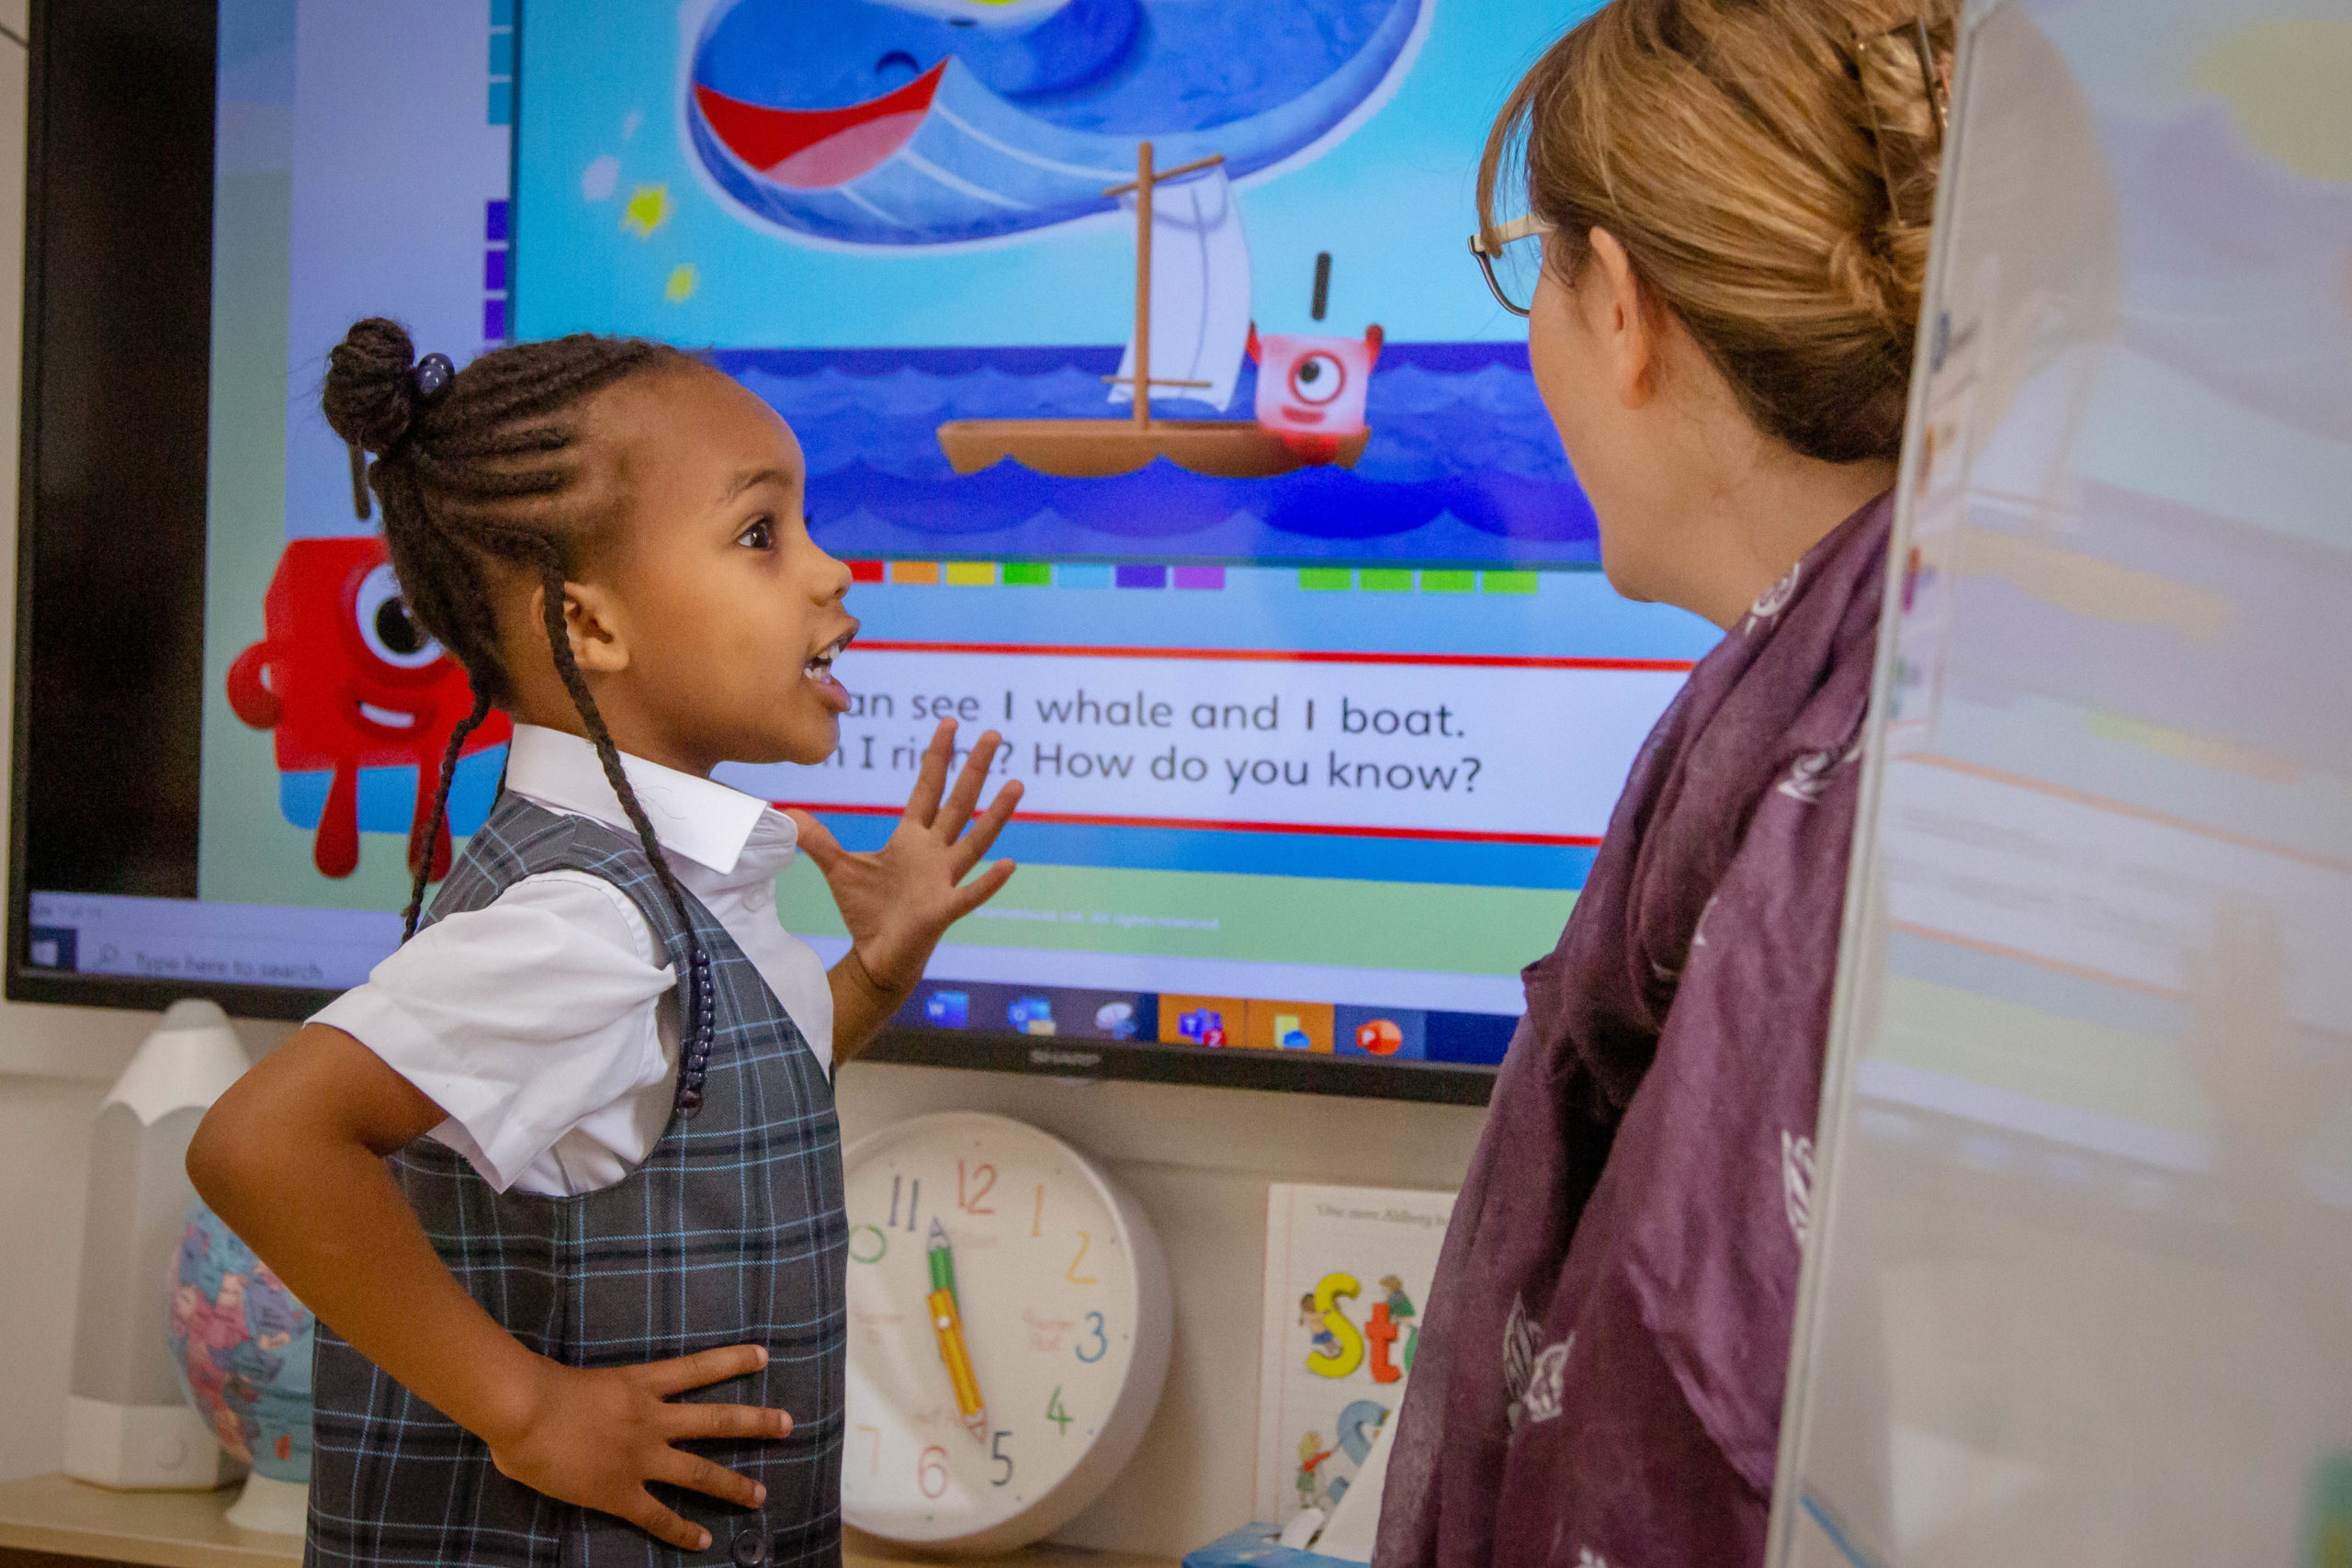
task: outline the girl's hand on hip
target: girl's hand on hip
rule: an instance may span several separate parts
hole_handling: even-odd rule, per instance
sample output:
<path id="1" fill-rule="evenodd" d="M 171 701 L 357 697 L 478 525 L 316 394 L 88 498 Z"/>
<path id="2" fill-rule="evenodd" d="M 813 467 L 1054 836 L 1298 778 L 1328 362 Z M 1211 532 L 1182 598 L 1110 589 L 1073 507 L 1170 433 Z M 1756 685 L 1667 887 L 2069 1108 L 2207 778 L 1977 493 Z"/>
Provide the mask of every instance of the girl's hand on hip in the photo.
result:
<path id="1" fill-rule="evenodd" d="M 681 1551 L 703 1551 L 711 1543 L 708 1532 L 656 1500 L 647 1483 L 658 1482 L 698 1492 L 740 1507 L 758 1506 L 766 1494 L 760 1483 L 674 1445 L 699 1439 L 775 1439 L 789 1435 L 793 1419 L 786 1412 L 751 1405 L 671 1403 L 677 1394 L 759 1371 L 768 1360 L 764 1348 L 741 1344 L 650 1364 L 585 1371 L 547 1361 L 515 1430 L 486 1440 L 499 1472 L 548 1495 L 619 1517 Z"/>
<path id="2" fill-rule="evenodd" d="M 963 880 L 979 863 L 1014 811 L 1023 789 L 1019 782 L 1007 783 L 983 812 L 974 815 L 1002 739 L 993 730 L 982 735 L 950 790 L 945 786 L 957 729 L 953 719 L 941 722 L 926 752 L 906 809 L 882 850 L 869 853 L 846 852 L 822 825 L 806 812 L 792 810 L 801 847 L 822 872 L 852 938 L 852 955 L 876 990 L 902 999 L 920 979 L 931 953 L 947 928 L 990 899 L 1015 870 L 1011 861 L 999 861 L 967 884 Z"/>

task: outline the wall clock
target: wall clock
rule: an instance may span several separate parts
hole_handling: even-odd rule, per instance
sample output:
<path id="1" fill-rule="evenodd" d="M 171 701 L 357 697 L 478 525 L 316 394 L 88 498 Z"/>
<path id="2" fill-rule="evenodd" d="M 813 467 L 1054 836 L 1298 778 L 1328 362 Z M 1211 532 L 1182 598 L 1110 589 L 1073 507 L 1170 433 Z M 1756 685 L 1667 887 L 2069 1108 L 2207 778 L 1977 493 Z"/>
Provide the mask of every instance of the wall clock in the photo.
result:
<path id="1" fill-rule="evenodd" d="M 861 1139 L 845 1153 L 849 1235 L 849 1348 L 842 1487 L 845 1521 L 878 1538 L 942 1551 L 996 1551 L 1025 1544 L 1060 1527 L 1099 1495 L 1130 1459 L 1159 1399 L 1170 1348 L 1172 1313 L 1163 1257 L 1143 1212 L 1079 1151 L 1030 1125 L 990 1113 L 954 1112 L 914 1118 Z"/>

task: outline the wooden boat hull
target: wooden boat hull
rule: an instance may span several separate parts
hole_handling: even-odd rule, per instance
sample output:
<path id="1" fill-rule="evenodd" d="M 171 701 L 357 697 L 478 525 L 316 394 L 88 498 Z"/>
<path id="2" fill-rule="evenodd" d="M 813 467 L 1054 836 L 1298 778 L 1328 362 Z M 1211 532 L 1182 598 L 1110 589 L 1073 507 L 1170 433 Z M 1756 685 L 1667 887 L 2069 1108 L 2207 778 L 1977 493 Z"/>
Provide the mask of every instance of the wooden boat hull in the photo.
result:
<path id="1" fill-rule="evenodd" d="M 1255 422 L 1156 420 L 1143 426 L 1130 420 L 1109 418 L 1068 420 L 976 420 L 950 422 L 938 427 L 936 436 L 956 474 L 973 474 L 1008 458 L 1040 473 L 1065 478 L 1109 478 L 1136 472 L 1159 457 L 1195 474 L 1224 479 L 1270 478 L 1293 471 L 1314 461 Z M 1329 462 L 1351 468 L 1366 446 L 1369 430 L 1339 440 Z"/>

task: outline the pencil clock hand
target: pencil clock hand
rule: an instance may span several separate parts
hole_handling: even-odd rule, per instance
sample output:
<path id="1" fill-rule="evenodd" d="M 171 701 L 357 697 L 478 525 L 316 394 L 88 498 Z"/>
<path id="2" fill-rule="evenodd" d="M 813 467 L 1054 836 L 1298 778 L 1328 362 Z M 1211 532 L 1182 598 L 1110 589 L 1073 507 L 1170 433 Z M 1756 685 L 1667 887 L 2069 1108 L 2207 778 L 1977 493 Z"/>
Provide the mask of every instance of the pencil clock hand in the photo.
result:
<path id="1" fill-rule="evenodd" d="M 988 1419 L 962 1330 L 949 1238 L 938 1218 L 933 1218 L 927 1239 L 927 1254 L 933 1288 L 926 1301 L 942 1358 L 947 1369 L 963 1424 L 975 1440 L 986 1445 Z"/>

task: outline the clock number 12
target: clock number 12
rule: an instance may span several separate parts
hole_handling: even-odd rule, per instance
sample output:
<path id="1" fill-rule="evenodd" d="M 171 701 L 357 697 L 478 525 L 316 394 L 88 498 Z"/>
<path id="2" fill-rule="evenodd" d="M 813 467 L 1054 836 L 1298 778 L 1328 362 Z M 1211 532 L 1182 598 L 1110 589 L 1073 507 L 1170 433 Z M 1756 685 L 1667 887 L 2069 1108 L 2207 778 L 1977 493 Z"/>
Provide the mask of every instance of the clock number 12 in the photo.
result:
<path id="1" fill-rule="evenodd" d="M 974 1185 L 967 1197 L 967 1175 L 965 1162 L 959 1159 L 957 1163 L 958 1190 L 958 1206 L 975 1216 L 993 1216 L 997 1211 L 982 1201 L 992 1190 L 997 1179 L 997 1171 L 991 1163 L 980 1163 L 970 1173 Z"/>

